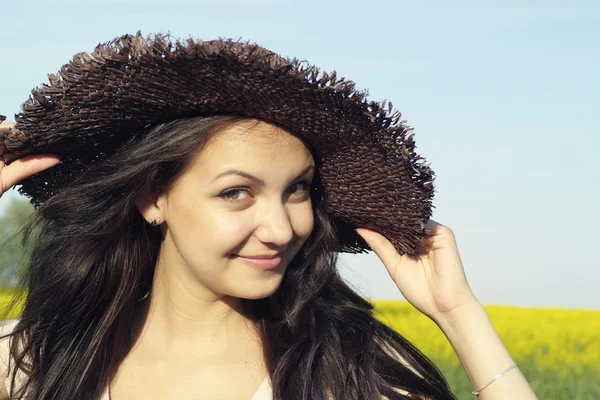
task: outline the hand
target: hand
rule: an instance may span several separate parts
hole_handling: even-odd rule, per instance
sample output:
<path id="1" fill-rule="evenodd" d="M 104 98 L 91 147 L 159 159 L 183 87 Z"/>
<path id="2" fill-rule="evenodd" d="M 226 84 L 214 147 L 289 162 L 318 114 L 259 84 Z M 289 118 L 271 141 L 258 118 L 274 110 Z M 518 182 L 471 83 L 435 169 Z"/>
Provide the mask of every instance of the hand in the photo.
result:
<path id="1" fill-rule="evenodd" d="M 24 157 L 13 162 L 8 166 L 5 165 L 4 156 L 5 148 L 4 141 L 4 137 L 8 132 L 10 127 L 15 126 L 13 122 L 2 124 L 2 120 L 0 120 L 0 197 L 10 188 L 22 180 L 28 177 L 53 166 L 60 162 L 58 156 L 50 154 L 37 154 Z"/>
<path id="2" fill-rule="evenodd" d="M 358 228 L 357 233 L 362 237 L 381 260 L 405 299 L 421 312 L 437 323 L 457 312 L 465 306 L 469 306 L 478 303 L 468 284 L 460 258 L 454 234 L 452 230 L 430 219 L 426 227 L 426 236 L 423 242 L 424 253 L 414 257 L 399 254 L 389 240 L 377 232 L 363 228 Z"/>

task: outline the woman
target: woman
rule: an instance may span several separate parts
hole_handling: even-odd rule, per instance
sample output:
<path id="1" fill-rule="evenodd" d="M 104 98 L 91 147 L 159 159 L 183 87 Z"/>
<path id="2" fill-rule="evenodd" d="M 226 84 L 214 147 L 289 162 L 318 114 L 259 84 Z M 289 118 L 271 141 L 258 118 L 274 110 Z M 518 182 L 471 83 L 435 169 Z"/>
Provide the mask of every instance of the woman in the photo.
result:
<path id="1" fill-rule="evenodd" d="M 116 46 L 97 47 L 94 62 L 83 56 L 63 70 L 62 79 L 51 77 L 52 88 L 36 92 L 14 124 L 3 125 L 1 193 L 18 183 L 36 206 L 36 219 L 27 232 L 39 229 L 26 275 L 27 297 L 22 315 L 4 327 L 5 399 L 26 394 L 35 399 L 374 399 L 454 399 L 441 374 L 430 361 L 401 336 L 373 317 L 372 306 L 345 284 L 336 271 L 336 252 L 373 248 L 406 300 L 438 324 L 454 347 L 475 389 L 483 388 L 481 399 L 535 399 L 534 393 L 500 341 L 485 312 L 468 286 L 451 229 L 427 219 L 431 173 L 416 161 L 412 140 L 404 135 L 374 137 L 377 123 L 398 133 L 390 117 L 371 104 L 366 113 L 355 107 L 365 100 L 331 78 L 328 93 L 294 63 L 256 47 L 220 43 L 177 45 L 181 58 L 172 57 L 162 36 L 149 43 L 139 35 L 123 36 Z M 378 188 L 361 183 L 359 166 L 368 170 L 377 161 L 386 175 L 383 194 L 401 202 L 377 203 Z M 189 100 L 191 77 L 204 79 L 200 90 L 216 89 L 206 98 Z M 389 205 L 388 218 L 378 219 L 375 204 Z M 176 106 L 169 118 L 151 114 Z M 389 239 L 374 230 L 400 233 Z M 95 116 L 107 110 L 115 112 L 103 120 Z M 362 165 L 348 157 L 363 154 Z M 322 95 L 341 96 L 331 103 Z M 95 122 L 80 123 L 93 114 Z M 47 131 L 41 140 L 35 131 Z"/>

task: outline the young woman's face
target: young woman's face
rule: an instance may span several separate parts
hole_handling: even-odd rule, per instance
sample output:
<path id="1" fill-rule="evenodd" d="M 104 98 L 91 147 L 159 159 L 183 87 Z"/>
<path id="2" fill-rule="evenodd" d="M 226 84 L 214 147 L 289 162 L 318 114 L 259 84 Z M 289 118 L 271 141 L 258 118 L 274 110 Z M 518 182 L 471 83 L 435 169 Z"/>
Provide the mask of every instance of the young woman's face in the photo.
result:
<path id="1" fill-rule="evenodd" d="M 312 232 L 314 220 L 310 194 L 310 184 L 315 172 L 315 164 L 310 152 L 299 139 L 264 121 L 251 126 L 244 122 L 217 134 L 195 158 L 192 167 L 183 174 L 172 189 L 162 200 L 163 227 L 165 238 L 161 252 L 161 262 L 168 268 L 175 268 L 182 278 L 199 285 L 211 293 L 249 299 L 265 298 L 276 291 L 289 264 Z M 244 257 L 271 257 L 280 254 L 281 260 L 275 267 L 267 268 L 258 266 Z M 259 264 L 277 263 L 272 260 L 257 260 Z"/>

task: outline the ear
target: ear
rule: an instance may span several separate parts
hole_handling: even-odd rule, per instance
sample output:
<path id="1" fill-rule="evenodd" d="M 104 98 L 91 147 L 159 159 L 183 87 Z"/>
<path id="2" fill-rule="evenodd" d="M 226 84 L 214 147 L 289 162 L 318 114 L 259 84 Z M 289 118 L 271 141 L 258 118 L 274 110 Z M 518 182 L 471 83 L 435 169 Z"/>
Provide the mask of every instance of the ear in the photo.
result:
<path id="1" fill-rule="evenodd" d="M 163 215 L 164 211 L 163 208 L 164 201 L 163 196 L 159 195 L 158 191 L 147 190 L 137 197 L 135 203 L 138 210 L 143 217 L 149 222 L 153 220 L 164 220 Z"/>

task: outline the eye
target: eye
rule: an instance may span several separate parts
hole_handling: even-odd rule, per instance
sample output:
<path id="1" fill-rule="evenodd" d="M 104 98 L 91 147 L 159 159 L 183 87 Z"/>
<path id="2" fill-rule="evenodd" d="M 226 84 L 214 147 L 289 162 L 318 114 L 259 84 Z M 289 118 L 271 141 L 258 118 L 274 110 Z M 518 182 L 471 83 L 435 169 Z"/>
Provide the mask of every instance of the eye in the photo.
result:
<path id="1" fill-rule="evenodd" d="M 225 191 L 218 195 L 219 197 L 232 201 L 238 201 L 245 200 L 249 195 L 247 190 L 239 188 L 233 188 L 235 189 L 230 189 Z M 246 197 L 240 196 L 240 195 L 245 193 Z"/>
<path id="2" fill-rule="evenodd" d="M 250 197 L 249 190 L 242 188 L 233 188 L 225 191 L 218 195 L 218 197 L 231 201 L 240 201 L 245 200 Z M 312 182 L 309 180 L 304 180 L 306 181 L 301 181 L 294 184 L 288 189 L 287 193 L 291 194 L 295 194 L 299 192 L 310 192 Z"/>
<path id="3" fill-rule="evenodd" d="M 306 181 L 301 181 L 296 183 L 289 188 L 295 188 L 298 190 L 294 191 L 292 191 L 292 194 L 296 192 L 297 191 L 302 190 L 309 192 L 310 190 L 311 184 L 312 184 L 310 180 L 304 180 Z"/>

